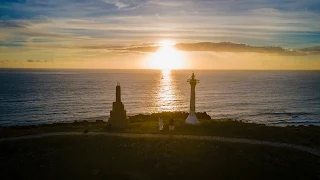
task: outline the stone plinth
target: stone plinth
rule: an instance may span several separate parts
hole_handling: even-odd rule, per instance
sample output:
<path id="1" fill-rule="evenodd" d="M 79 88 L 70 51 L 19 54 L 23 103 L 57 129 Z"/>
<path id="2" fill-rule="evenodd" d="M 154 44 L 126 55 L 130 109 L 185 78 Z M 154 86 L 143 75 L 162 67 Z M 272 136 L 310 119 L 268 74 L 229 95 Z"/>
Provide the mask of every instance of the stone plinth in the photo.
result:
<path id="1" fill-rule="evenodd" d="M 122 102 L 121 101 L 121 90 L 119 82 L 116 88 L 116 102 L 113 102 L 113 107 L 111 111 L 110 112 L 110 116 L 109 121 L 108 121 L 111 126 L 111 127 L 118 128 L 126 128 L 128 124 L 126 113 L 126 111 Z"/>

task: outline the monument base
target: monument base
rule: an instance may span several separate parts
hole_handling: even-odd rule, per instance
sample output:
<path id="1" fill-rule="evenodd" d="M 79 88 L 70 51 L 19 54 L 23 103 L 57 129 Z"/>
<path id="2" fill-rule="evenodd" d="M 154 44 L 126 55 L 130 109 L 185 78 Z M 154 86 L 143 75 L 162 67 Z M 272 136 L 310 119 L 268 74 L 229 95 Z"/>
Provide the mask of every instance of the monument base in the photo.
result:
<path id="1" fill-rule="evenodd" d="M 124 104 L 123 106 L 122 102 L 114 102 L 113 104 L 113 108 L 110 112 L 110 117 L 108 121 L 108 123 L 112 126 L 110 127 L 117 128 L 126 128 L 128 125 L 128 123 L 126 115 L 126 110 L 124 108 Z"/>
<path id="2" fill-rule="evenodd" d="M 190 112 L 188 117 L 187 118 L 185 122 L 188 124 L 192 124 L 195 125 L 199 124 L 199 122 L 196 116 L 196 113 L 194 112 Z"/>

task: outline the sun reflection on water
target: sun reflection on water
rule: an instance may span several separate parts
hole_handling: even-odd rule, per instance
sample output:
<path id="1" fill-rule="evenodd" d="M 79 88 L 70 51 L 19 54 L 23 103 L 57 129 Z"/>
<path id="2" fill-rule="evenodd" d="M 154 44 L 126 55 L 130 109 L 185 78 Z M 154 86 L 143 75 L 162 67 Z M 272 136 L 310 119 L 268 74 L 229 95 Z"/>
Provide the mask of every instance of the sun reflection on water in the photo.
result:
<path id="1" fill-rule="evenodd" d="M 158 112 L 169 111 L 176 111 L 175 106 L 174 104 L 176 99 L 174 86 L 173 85 L 171 70 L 165 69 L 166 70 L 162 70 L 160 85 L 158 92 L 158 103 L 157 101 Z"/>

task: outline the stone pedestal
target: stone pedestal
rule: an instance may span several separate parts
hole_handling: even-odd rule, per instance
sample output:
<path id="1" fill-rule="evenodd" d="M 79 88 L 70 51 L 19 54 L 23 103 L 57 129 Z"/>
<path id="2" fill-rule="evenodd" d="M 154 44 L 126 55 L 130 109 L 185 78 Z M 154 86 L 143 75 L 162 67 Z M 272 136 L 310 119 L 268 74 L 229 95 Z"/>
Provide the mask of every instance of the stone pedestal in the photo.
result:
<path id="1" fill-rule="evenodd" d="M 122 102 L 121 101 L 121 90 L 119 82 L 116 88 L 116 102 L 113 102 L 113 107 L 111 111 L 110 112 L 110 116 L 109 121 L 108 121 L 111 126 L 111 127 L 116 128 L 126 128 L 128 124 L 126 113 L 126 111 Z"/>
<path id="2" fill-rule="evenodd" d="M 191 124 L 196 125 L 194 124 L 199 124 L 199 122 L 195 112 L 190 112 L 186 120 L 187 125 L 188 124 Z"/>

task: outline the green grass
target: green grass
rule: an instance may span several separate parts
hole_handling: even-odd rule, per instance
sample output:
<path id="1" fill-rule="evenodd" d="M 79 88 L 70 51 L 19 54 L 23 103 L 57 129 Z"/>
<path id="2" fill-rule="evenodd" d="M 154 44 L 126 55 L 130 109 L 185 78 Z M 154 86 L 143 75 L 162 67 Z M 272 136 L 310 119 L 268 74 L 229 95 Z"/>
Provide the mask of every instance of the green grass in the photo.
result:
<path id="1" fill-rule="evenodd" d="M 29 139 L 14 141 L 0 142 L 0 179 L 278 179 L 320 179 L 320 158 L 313 155 L 291 149 L 236 143 L 228 143 L 208 141 L 162 138 L 157 139 L 96 136 L 58 136 L 35 139 Z M 163 113 L 165 127 L 164 131 L 158 132 L 157 119 L 158 114 L 134 116 L 127 129 L 113 129 L 106 123 L 83 122 L 64 124 L 55 124 L 32 126 L 8 127 L 0 127 L 0 138 L 54 132 L 82 132 L 86 130 L 90 132 L 111 132 L 165 134 L 182 134 L 232 137 L 281 142 L 303 145 L 315 148 L 320 148 L 320 128 L 316 126 L 303 126 L 273 127 L 260 124 L 248 123 L 230 120 L 209 120 L 207 116 L 203 114 L 204 119 L 200 119 L 200 125 L 188 125 L 184 124 L 186 113 L 178 113 L 175 117 L 175 128 L 173 132 L 168 130 L 168 121 L 174 113 Z"/>
<path id="2" fill-rule="evenodd" d="M 184 119 L 179 119 L 181 120 L 176 120 L 175 127 L 175 132 L 168 132 L 168 123 L 169 122 L 165 121 L 166 126 L 164 132 L 159 132 L 157 129 L 157 121 L 147 121 L 140 123 L 132 123 L 129 128 L 121 131 L 127 132 L 144 133 L 168 133 L 181 134 L 198 135 L 219 136 L 241 138 L 255 139 L 259 140 L 276 141 L 297 144 L 308 146 L 320 147 L 320 127 L 314 126 L 285 127 L 281 127 L 267 126 L 262 124 L 246 123 L 237 121 L 227 120 L 200 120 L 201 124 L 196 126 L 192 125 L 188 125 L 184 123 Z"/>
<path id="3" fill-rule="evenodd" d="M 268 126 L 261 124 L 248 123 L 229 120 L 200 120 L 201 124 L 196 126 L 192 125 L 187 125 L 184 123 L 184 119 L 175 119 L 175 129 L 172 133 L 168 131 L 168 118 L 164 119 L 165 126 L 164 131 L 160 132 L 158 131 L 157 120 L 149 116 L 145 116 L 145 119 L 129 123 L 129 127 L 125 129 L 113 129 L 108 126 L 107 123 L 98 123 L 90 122 L 80 123 L 58 124 L 44 125 L 24 127 L 4 127 L 0 128 L 0 138 L 7 137 L 53 132 L 82 132 L 85 130 L 89 130 L 89 132 L 115 132 L 138 133 L 150 133 L 173 134 L 203 135 L 212 136 L 218 136 L 253 139 L 270 141 L 283 142 L 302 145 L 316 148 L 320 148 L 320 127 L 316 126 L 300 126 L 296 127 L 292 126 L 284 127 L 278 127 Z"/>
<path id="4" fill-rule="evenodd" d="M 316 179 L 320 177 L 320 159 L 312 155 L 294 150 L 253 145 L 224 143 L 194 140 L 172 139 L 123 138 L 118 137 L 88 136 L 63 136 L 24 140 L 5 142 L 0 142 L 0 159 L 1 163 L 0 168 L 0 178 L 5 179 L 258 179 Z"/>

